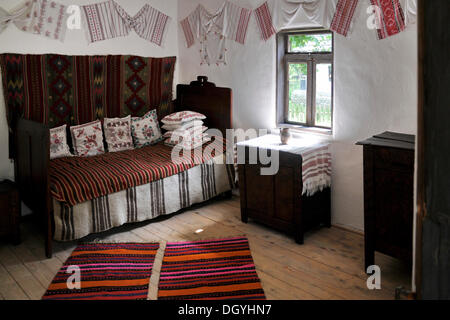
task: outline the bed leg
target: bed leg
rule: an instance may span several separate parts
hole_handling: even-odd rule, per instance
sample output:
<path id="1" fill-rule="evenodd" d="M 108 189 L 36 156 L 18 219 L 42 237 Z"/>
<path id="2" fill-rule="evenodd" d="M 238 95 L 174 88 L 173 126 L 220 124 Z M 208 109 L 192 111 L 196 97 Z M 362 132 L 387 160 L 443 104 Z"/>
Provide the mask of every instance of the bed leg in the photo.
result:
<path id="1" fill-rule="evenodd" d="M 226 199 L 232 199 L 233 195 L 233 193 L 231 189 L 230 191 L 228 191 L 224 193 L 223 192 L 223 197 Z"/>
<path id="2" fill-rule="evenodd" d="M 48 212 L 47 213 L 46 229 L 45 248 L 45 253 L 47 258 L 50 259 L 52 258 L 53 240 L 52 215 L 53 217 L 52 211 Z"/>
<path id="3" fill-rule="evenodd" d="M 52 241 L 51 237 L 47 237 L 45 243 L 45 253 L 47 258 L 50 259 L 52 258 Z"/>

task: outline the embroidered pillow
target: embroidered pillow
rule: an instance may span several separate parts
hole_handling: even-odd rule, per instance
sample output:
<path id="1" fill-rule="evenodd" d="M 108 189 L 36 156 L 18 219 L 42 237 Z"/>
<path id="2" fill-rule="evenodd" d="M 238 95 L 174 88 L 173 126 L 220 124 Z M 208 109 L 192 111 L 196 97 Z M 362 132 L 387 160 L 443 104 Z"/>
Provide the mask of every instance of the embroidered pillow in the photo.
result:
<path id="1" fill-rule="evenodd" d="M 186 130 L 180 130 L 170 131 L 166 132 L 163 136 L 165 138 L 169 138 L 170 142 L 173 143 L 177 143 L 181 141 L 182 139 L 186 138 L 190 138 L 194 137 L 201 136 L 203 132 L 205 132 L 208 128 L 204 126 L 196 126 L 190 128 Z"/>
<path id="2" fill-rule="evenodd" d="M 69 147 L 67 143 L 67 130 L 66 132 L 67 124 L 56 128 L 50 129 L 50 159 L 53 159 L 65 157 L 71 157 L 72 155 Z"/>
<path id="3" fill-rule="evenodd" d="M 163 140 L 157 117 L 156 110 L 152 110 L 142 117 L 133 117 L 131 120 L 131 129 L 132 135 L 134 142 L 136 148 L 140 148 L 146 146 L 155 144 Z"/>
<path id="4" fill-rule="evenodd" d="M 162 119 L 162 122 L 167 125 L 175 125 L 185 123 L 191 121 L 198 120 L 202 120 L 206 119 L 206 116 L 197 112 L 189 111 L 182 111 L 180 112 L 174 113 L 167 116 Z"/>
<path id="5" fill-rule="evenodd" d="M 193 120 L 195 121 L 191 121 L 184 123 L 179 124 L 171 125 L 166 124 L 161 127 L 164 129 L 170 131 L 181 130 L 185 130 L 189 129 L 193 127 L 201 126 L 203 125 L 203 121 L 199 120 Z"/>
<path id="6" fill-rule="evenodd" d="M 211 137 L 210 137 L 206 134 L 202 134 L 201 136 L 197 136 L 190 139 L 183 139 L 179 142 L 171 141 L 171 139 L 167 139 L 164 143 L 169 146 L 173 146 L 171 147 L 177 146 L 181 147 L 183 149 L 188 150 L 195 149 L 210 141 L 211 141 Z"/>
<path id="7" fill-rule="evenodd" d="M 103 126 L 104 127 L 105 137 L 107 144 L 109 152 L 118 152 L 133 149 L 133 141 L 131 133 L 131 116 L 128 116 L 124 118 L 105 118 Z"/>
<path id="8" fill-rule="evenodd" d="M 70 127 L 71 132 L 73 145 L 76 155 L 83 157 L 99 155 L 104 153 L 105 151 L 103 143 L 103 135 L 101 122 L 99 120 L 92 122 L 77 126 Z"/>

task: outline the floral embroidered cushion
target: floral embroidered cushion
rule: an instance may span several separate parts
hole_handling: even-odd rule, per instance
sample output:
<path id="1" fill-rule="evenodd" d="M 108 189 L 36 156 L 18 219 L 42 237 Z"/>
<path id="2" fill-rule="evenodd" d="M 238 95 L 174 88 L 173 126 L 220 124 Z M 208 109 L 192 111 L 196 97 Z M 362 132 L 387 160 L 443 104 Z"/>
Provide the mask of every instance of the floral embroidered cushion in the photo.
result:
<path id="1" fill-rule="evenodd" d="M 66 132 L 67 124 L 56 128 L 50 129 L 50 159 L 53 159 L 65 157 L 71 157 L 72 155 L 69 147 L 67 143 L 67 130 Z"/>
<path id="2" fill-rule="evenodd" d="M 124 118 L 105 118 L 103 126 L 104 126 L 105 137 L 107 144 L 109 152 L 116 152 L 129 150 L 134 148 L 133 141 L 131 133 L 131 116 L 128 116 Z"/>
<path id="3" fill-rule="evenodd" d="M 92 122 L 78 126 L 74 126 L 70 128 L 71 132 L 73 145 L 76 155 L 83 157 L 99 155 L 104 153 L 105 151 L 103 143 L 103 134 L 101 122 L 98 120 Z"/>
<path id="4" fill-rule="evenodd" d="M 140 148 L 146 146 L 155 144 L 163 140 L 163 139 L 158 121 L 156 110 L 152 110 L 142 117 L 133 117 L 131 120 L 131 129 L 132 135 L 134 142 L 136 148 Z"/>
<path id="5" fill-rule="evenodd" d="M 201 120 L 194 120 L 184 123 L 171 125 L 167 124 L 163 125 L 162 128 L 168 131 L 174 131 L 176 130 L 181 131 L 189 129 L 193 127 L 196 127 L 203 126 L 203 121 Z"/>
<path id="6" fill-rule="evenodd" d="M 182 111 L 180 112 L 174 113 L 167 116 L 162 119 L 162 122 L 166 125 L 177 125 L 196 120 L 202 120 L 206 119 L 206 116 L 197 112 L 189 111 Z"/>

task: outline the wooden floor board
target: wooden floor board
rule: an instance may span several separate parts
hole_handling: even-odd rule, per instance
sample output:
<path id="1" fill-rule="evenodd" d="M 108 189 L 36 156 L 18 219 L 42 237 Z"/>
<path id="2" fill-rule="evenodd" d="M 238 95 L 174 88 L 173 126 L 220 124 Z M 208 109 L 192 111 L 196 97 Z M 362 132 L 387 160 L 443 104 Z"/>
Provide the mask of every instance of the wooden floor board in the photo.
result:
<path id="1" fill-rule="evenodd" d="M 245 224 L 240 221 L 239 197 L 228 200 L 221 200 L 152 222 L 148 222 L 125 226 L 102 234 L 90 236 L 82 241 L 121 242 L 160 242 L 160 248 L 156 256 L 149 288 L 148 299 L 157 299 L 157 290 L 163 252 L 166 242 L 179 241 L 191 241 L 239 236 L 247 236 L 258 274 L 268 299 L 302 300 L 319 299 L 393 299 L 395 287 L 402 286 L 409 288 L 410 284 L 409 268 L 397 260 L 380 254 L 376 254 L 376 260 L 382 270 L 382 290 L 369 291 L 366 286 L 367 276 L 363 269 L 364 240 L 362 235 L 337 228 L 325 228 L 306 233 L 304 245 L 299 245 L 289 236 L 253 222 Z M 0 243 L 0 299 L 39 299 L 61 266 L 76 246 L 77 242 L 62 243 L 54 242 L 54 255 L 52 259 L 45 259 L 42 234 L 30 221 L 22 224 L 23 241 L 18 247 Z"/>

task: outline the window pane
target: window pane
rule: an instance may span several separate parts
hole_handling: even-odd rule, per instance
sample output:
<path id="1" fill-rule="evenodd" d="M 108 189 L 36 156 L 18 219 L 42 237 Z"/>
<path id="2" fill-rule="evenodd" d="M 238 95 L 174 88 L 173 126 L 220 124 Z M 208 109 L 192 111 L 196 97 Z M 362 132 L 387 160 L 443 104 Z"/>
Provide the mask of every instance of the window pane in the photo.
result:
<path id="1" fill-rule="evenodd" d="M 332 124 L 332 64 L 317 64 L 316 69 L 316 109 L 315 122 L 316 126 L 331 128 Z"/>
<path id="2" fill-rule="evenodd" d="M 332 52 L 332 33 L 326 33 L 322 34 L 311 34 L 289 35 L 289 53 L 315 53 Z"/>
<path id="3" fill-rule="evenodd" d="M 289 108 L 288 121 L 291 122 L 302 123 L 306 123 L 307 97 L 307 82 L 308 68 L 306 63 L 289 63 Z"/>

